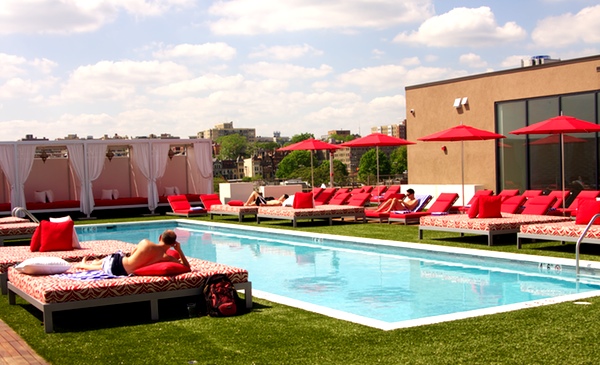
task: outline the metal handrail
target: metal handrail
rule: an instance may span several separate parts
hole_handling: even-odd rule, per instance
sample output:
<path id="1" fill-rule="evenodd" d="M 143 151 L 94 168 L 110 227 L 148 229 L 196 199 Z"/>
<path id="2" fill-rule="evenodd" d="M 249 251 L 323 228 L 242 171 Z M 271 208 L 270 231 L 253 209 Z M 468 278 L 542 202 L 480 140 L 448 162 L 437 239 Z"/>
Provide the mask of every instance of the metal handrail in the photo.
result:
<path id="1" fill-rule="evenodd" d="M 13 217 L 17 217 L 19 212 L 26 215 L 34 222 L 39 224 L 39 220 L 33 216 L 34 215 L 25 208 L 21 207 L 16 207 L 12 210 L 11 214 Z"/>
<path id="2" fill-rule="evenodd" d="M 580 269 L 579 264 L 580 250 L 580 246 L 588 231 L 595 221 L 597 219 L 600 217 L 600 213 L 593 216 L 582 233 L 578 239 L 576 243 L 576 275 L 579 275 Z"/>

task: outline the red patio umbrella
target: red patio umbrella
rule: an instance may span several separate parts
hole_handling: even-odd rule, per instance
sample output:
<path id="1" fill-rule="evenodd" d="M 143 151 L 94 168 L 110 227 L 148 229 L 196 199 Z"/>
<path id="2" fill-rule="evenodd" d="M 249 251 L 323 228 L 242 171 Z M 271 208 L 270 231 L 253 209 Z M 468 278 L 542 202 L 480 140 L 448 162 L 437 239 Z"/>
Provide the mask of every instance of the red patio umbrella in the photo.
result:
<path id="1" fill-rule="evenodd" d="M 423 137 L 419 138 L 417 140 L 430 142 L 431 141 L 461 141 L 461 167 L 462 189 L 462 205 L 465 206 L 464 181 L 464 141 L 485 140 L 490 140 L 507 138 L 503 135 L 461 124 L 457 126 Z"/>
<path id="2" fill-rule="evenodd" d="M 278 149 L 278 151 L 284 151 L 307 150 L 313 151 L 316 150 L 328 150 L 330 153 L 330 185 L 333 186 L 333 161 L 332 156 L 334 151 L 343 147 L 318 140 L 313 138 L 310 138 L 294 144 Z M 310 154 L 311 160 L 311 188 L 314 188 L 313 158 L 312 153 Z"/>
<path id="3" fill-rule="evenodd" d="M 531 145 L 541 145 L 560 144 L 560 134 L 553 134 L 543 138 L 541 138 L 529 143 Z M 563 137 L 564 143 L 583 143 L 588 142 L 584 139 L 564 134 Z"/>
<path id="4" fill-rule="evenodd" d="M 565 191 L 564 153 L 565 133 L 596 133 L 600 132 L 600 125 L 569 116 L 560 115 L 510 132 L 512 134 L 518 135 L 531 134 L 554 134 L 560 136 L 561 152 L 561 165 L 562 185 L 563 195 Z M 563 200 L 563 209 L 565 204 Z"/>
<path id="5" fill-rule="evenodd" d="M 377 185 L 379 182 L 379 146 L 399 146 L 415 144 L 416 143 L 404 139 L 387 135 L 380 133 L 372 133 L 372 134 L 346 142 L 341 144 L 341 146 L 348 147 L 376 147 L 377 175 Z"/>

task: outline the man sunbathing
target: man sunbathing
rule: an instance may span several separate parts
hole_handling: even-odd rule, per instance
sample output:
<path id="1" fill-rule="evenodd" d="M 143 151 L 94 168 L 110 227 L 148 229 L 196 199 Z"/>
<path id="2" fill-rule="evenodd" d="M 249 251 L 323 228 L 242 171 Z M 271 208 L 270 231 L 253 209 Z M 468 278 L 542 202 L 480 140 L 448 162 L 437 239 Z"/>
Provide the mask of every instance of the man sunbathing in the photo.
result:
<path id="1" fill-rule="evenodd" d="M 415 198 L 413 189 L 407 189 L 407 195 L 402 199 L 393 198 L 386 201 L 374 210 L 377 212 L 387 213 L 392 211 L 396 211 L 407 210 L 412 211 L 419 205 L 419 200 Z"/>
<path id="2" fill-rule="evenodd" d="M 172 230 L 165 230 L 159 237 L 159 243 L 156 244 L 147 239 L 140 241 L 133 251 L 128 256 L 119 251 L 102 259 L 98 259 L 87 263 L 87 258 L 84 258 L 81 263 L 74 265 L 74 268 L 88 270 L 102 270 L 107 273 L 117 276 L 126 276 L 138 269 L 158 262 L 166 262 L 164 261 L 178 262 L 189 268 L 190 266 L 183 252 L 177 239 L 176 233 Z M 180 260 L 167 254 L 167 250 L 174 248 L 179 254 Z"/>
<path id="3" fill-rule="evenodd" d="M 260 192 L 253 191 L 247 200 L 244 204 L 246 206 L 255 206 L 253 205 L 262 206 L 281 206 L 283 203 L 289 196 L 286 193 L 277 199 L 269 198 L 264 198 Z"/>

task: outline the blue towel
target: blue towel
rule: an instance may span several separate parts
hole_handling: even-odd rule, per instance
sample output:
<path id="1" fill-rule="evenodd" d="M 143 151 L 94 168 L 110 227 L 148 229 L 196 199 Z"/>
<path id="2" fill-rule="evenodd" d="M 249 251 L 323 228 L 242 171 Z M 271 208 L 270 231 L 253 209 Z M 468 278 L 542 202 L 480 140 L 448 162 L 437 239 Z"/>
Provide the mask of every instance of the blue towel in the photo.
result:
<path id="1" fill-rule="evenodd" d="M 116 276 L 105 272 L 102 270 L 92 270 L 90 271 L 82 271 L 74 273 L 66 273 L 54 275 L 54 276 L 65 279 L 85 280 L 96 280 L 109 279 L 118 278 L 121 276 Z"/>

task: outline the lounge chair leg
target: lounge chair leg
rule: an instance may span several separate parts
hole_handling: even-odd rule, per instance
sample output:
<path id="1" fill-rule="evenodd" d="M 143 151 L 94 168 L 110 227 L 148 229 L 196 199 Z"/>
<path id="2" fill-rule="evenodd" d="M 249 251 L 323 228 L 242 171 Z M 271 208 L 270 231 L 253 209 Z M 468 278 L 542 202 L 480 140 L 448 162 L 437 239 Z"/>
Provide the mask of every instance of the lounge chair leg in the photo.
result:
<path id="1" fill-rule="evenodd" d="M 158 321 L 159 317 L 158 306 L 158 300 L 156 299 L 152 299 L 154 300 L 150 300 L 151 310 L 151 319 L 155 321 Z"/>
<path id="2" fill-rule="evenodd" d="M 419 229 L 418 234 L 418 239 L 421 240 L 423 239 L 423 230 Z"/>
<path id="3" fill-rule="evenodd" d="M 42 314 L 45 333 L 52 333 L 53 331 L 53 313 L 52 311 L 42 310 Z"/>

